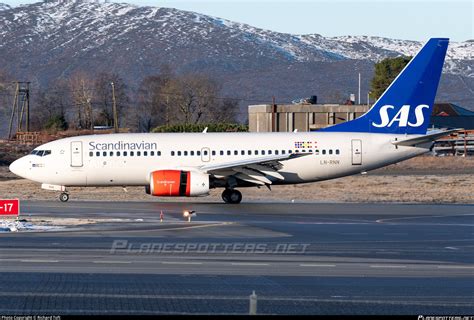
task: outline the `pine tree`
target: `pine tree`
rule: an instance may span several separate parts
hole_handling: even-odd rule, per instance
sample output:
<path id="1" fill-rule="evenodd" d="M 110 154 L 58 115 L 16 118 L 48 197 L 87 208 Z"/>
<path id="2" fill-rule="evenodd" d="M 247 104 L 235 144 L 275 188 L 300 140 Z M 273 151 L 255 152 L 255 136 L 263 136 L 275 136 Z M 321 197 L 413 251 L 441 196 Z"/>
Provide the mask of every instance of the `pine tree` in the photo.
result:
<path id="1" fill-rule="evenodd" d="M 378 99 L 386 89 L 408 63 L 412 59 L 411 55 L 410 57 L 387 58 L 375 64 L 375 69 L 374 76 L 371 82 L 371 97 Z"/>

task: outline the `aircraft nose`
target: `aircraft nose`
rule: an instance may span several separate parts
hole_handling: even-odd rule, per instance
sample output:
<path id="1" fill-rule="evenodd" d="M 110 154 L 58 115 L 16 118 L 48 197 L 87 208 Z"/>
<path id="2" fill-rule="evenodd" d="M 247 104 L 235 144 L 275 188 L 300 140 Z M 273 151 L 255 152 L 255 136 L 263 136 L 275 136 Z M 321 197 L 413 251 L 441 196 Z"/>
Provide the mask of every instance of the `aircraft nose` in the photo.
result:
<path id="1" fill-rule="evenodd" d="M 16 175 L 22 177 L 24 177 L 24 170 L 25 172 L 24 164 L 24 160 L 25 159 L 21 158 L 16 160 L 9 166 L 9 170 Z"/>

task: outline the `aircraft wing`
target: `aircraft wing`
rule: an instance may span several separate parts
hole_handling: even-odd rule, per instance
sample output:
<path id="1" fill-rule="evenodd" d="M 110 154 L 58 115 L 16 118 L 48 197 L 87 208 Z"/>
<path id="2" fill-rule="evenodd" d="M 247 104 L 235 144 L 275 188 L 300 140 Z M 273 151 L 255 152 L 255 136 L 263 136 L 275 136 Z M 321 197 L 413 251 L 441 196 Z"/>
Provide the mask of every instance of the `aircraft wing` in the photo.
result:
<path id="1" fill-rule="evenodd" d="M 212 164 L 201 166 L 199 169 L 203 172 L 210 174 L 218 178 L 223 178 L 232 176 L 237 179 L 258 185 L 269 185 L 276 180 L 284 180 L 284 177 L 277 171 L 283 167 L 280 161 L 297 158 L 308 155 L 300 153 L 301 154 L 290 154 L 269 156 L 242 160 L 216 164 Z"/>
<path id="2" fill-rule="evenodd" d="M 451 133 L 458 131 L 462 129 L 451 129 L 453 130 L 438 131 L 434 132 L 421 136 L 413 138 L 411 138 L 403 140 L 393 141 L 392 144 L 399 146 L 414 146 L 418 144 L 429 142 L 433 141 L 439 138 L 447 135 Z"/>

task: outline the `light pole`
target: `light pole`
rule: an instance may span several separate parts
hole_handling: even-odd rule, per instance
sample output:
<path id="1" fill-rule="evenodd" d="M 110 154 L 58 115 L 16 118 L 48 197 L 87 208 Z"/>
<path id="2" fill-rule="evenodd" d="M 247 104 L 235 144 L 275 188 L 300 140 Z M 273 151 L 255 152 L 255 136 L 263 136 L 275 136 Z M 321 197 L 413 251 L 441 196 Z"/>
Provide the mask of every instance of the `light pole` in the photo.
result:
<path id="1" fill-rule="evenodd" d="M 112 90 L 113 108 L 114 127 L 114 132 L 117 133 L 119 132 L 118 122 L 118 118 L 116 105 L 115 90 L 114 82 L 111 82 Z"/>
<path id="2" fill-rule="evenodd" d="M 361 75 L 359 72 L 358 77 L 358 103 L 360 106 L 361 102 Z"/>

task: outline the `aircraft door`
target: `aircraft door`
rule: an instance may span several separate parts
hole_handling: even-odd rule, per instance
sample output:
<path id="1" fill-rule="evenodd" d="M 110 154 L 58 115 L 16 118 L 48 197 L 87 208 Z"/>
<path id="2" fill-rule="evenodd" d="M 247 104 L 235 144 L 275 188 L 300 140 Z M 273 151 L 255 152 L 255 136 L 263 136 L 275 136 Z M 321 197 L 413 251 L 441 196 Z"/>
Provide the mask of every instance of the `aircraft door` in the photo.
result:
<path id="1" fill-rule="evenodd" d="M 201 149 L 201 158 L 203 162 L 209 162 L 210 160 L 210 149 L 207 147 Z"/>
<path id="2" fill-rule="evenodd" d="M 351 147 L 352 153 L 352 165 L 362 165 L 362 141 L 357 139 L 353 139 L 355 140 L 352 140 L 352 149 Z"/>
<path id="3" fill-rule="evenodd" d="M 75 142 L 71 142 L 71 167 L 82 167 L 83 165 L 83 161 L 82 142 L 80 141 L 73 141 Z"/>

